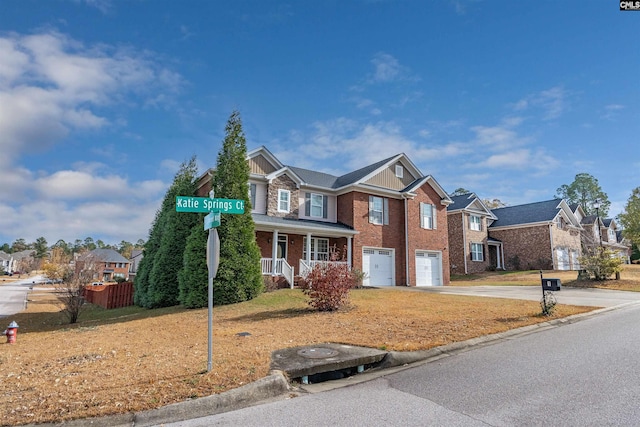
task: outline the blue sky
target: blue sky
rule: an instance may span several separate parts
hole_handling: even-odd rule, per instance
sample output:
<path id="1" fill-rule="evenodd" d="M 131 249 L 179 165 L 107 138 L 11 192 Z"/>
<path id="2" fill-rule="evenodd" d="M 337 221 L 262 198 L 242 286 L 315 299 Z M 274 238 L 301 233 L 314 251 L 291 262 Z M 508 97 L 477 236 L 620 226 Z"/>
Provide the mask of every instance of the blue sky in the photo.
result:
<path id="1" fill-rule="evenodd" d="M 640 51 L 636 48 L 640 13 L 620 12 L 617 0 L 554 1 L 448 0 L 270 1 L 2 0 L 0 18 L 0 243 L 43 236 L 51 243 L 90 236 L 108 243 L 146 239 L 152 219 L 180 163 L 196 154 L 201 171 L 214 165 L 227 119 L 234 108 L 241 112 L 249 150 L 264 145 L 286 164 L 340 174 L 404 151 L 424 174 L 431 174 L 449 192 L 463 186 L 484 198 L 497 198 L 510 205 L 551 199 L 560 185 L 571 183 L 577 173 L 586 172 L 596 177 L 612 203 L 610 217 L 621 212 L 633 188 L 640 186 L 640 158 L 637 140 L 640 133 Z"/>

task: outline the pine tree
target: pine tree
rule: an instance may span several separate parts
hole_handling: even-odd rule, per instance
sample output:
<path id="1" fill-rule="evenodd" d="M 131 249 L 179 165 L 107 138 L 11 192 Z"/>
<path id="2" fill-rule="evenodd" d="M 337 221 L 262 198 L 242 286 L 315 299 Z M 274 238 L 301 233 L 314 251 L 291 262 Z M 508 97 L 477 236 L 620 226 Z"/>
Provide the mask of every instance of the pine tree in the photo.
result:
<path id="1" fill-rule="evenodd" d="M 150 308 L 177 305 L 179 292 L 178 275 L 183 266 L 183 256 L 187 239 L 193 226 L 197 223 L 199 216 L 194 213 L 176 212 L 176 196 L 194 196 L 196 191 L 197 169 L 195 156 L 188 162 L 182 164 L 166 196 L 167 208 L 163 214 L 164 221 L 160 244 L 149 275 L 149 285 L 147 291 L 147 302 L 146 306 Z"/>
<path id="2" fill-rule="evenodd" d="M 200 308 L 208 306 L 208 270 L 206 262 L 206 246 L 208 233 L 203 230 L 202 223 L 204 218 L 200 215 L 200 221 L 192 228 L 191 233 L 187 239 L 183 260 L 183 267 L 178 276 L 179 282 L 179 302 L 187 308 Z"/>
<path id="3" fill-rule="evenodd" d="M 263 286 L 260 264 L 260 252 L 255 239 L 255 228 L 249 207 L 242 214 L 221 214 L 221 224 L 218 228 L 220 243 L 220 261 L 218 271 L 214 283 L 214 303 L 218 305 L 229 304 L 253 299 L 262 292 Z M 245 201 L 245 206 L 250 207 L 248 192 L 248 182 L 250 171 L 246 159 L 246 142 L 239 113 L 234 110 L 229 119 L 225 129 L 226 135 L 217 159 L 216 172 L 211 183 L 217 198 L 240 199 Z"/>

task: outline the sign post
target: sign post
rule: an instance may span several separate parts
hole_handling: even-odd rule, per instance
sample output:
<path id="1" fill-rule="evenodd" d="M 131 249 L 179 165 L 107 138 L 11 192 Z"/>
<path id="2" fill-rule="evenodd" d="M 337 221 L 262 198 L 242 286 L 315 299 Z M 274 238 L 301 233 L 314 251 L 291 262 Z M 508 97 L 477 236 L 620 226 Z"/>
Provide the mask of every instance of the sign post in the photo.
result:
<path id="1" fill-rule="evenodd" d="M 208 271 L 208 357 L 207 370 L 209 373 L 212 369 L 213 325 L 213 281 L 216 276 L 220 259 L 220 242 L 216 226 L 220 226 L 221 220 L 221 213 L 236 214 L 244 214 L 244 200 L 236 199 L 215 199 L 213 189 L 209 193 L 210 198 L 181 196 L 176 196 L 176 212 L 209 212 L 204 219 L 204 230 L 208 232 L 206 256 Z"/>

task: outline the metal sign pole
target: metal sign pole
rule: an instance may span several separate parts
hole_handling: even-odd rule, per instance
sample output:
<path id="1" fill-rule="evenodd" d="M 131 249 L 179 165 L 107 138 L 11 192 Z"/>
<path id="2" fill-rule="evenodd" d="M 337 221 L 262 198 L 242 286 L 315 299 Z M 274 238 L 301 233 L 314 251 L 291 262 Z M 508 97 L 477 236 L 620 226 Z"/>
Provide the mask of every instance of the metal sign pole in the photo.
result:
<path id="1" fill-rule="evenodd" d="M 213 280 L 216 276 L 219 264 L 220 254 L 220 242 L 216 227 L 213 227 L 208 229 L 207 250 L 208 282 L 208 358 L 207 371 L 211 373 L 212 367 L 213 328 Z M 214 192 L 212 189 L 209 194 L 210 198 L 214 198 Z"/>

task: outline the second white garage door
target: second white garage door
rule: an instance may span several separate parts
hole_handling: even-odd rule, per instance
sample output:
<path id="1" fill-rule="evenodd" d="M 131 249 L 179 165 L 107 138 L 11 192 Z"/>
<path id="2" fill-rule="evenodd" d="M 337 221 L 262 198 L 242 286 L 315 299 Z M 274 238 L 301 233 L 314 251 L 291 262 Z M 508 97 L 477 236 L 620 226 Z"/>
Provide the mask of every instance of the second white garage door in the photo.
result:
<path id="1" fill-rule="evenodd" d="M 393 270 L 394 254 L 392 250 L 371 248 L 363 248 L 363 271 L 366 275 L 363 284 L 366 286 L 394 286 L 394 274 Z"/>
<path id="2" fill-rule="evenodd" d="M 417 251 L 416 254 L 416 286 L 442 286 L 441 261 L 441 256 L 439 252 Z"/>

